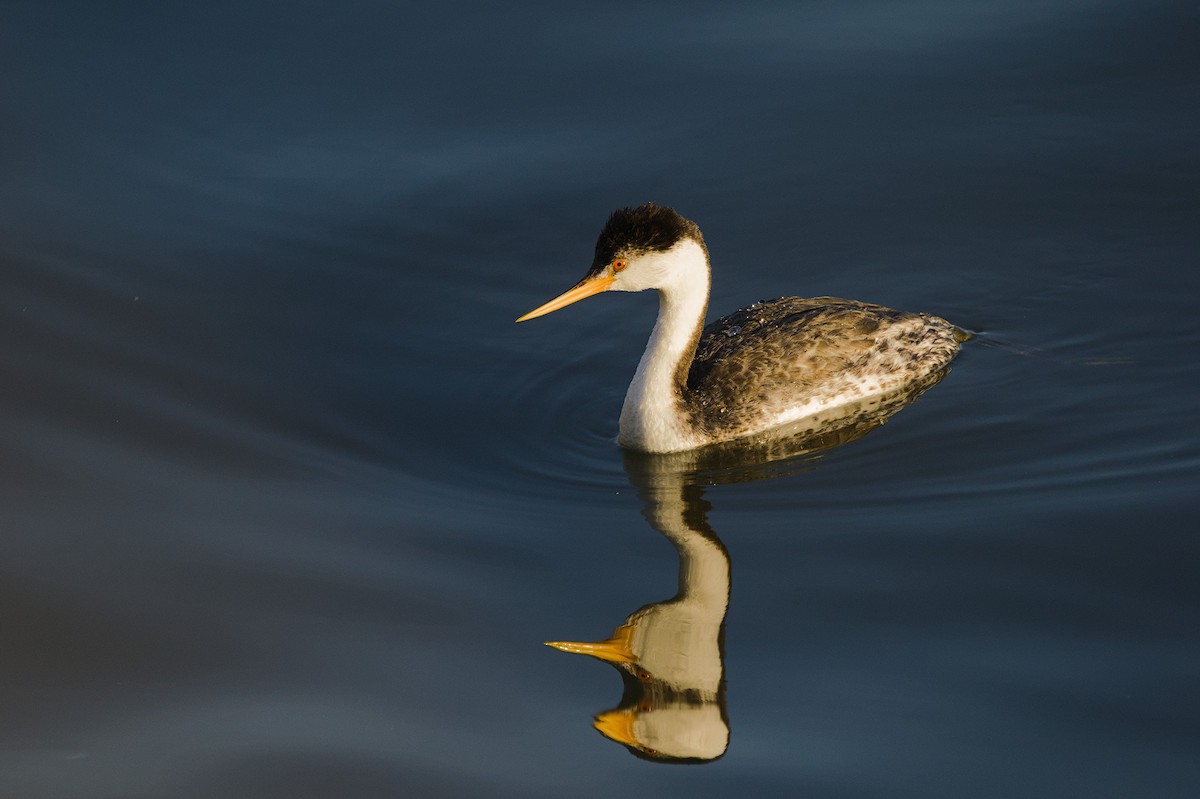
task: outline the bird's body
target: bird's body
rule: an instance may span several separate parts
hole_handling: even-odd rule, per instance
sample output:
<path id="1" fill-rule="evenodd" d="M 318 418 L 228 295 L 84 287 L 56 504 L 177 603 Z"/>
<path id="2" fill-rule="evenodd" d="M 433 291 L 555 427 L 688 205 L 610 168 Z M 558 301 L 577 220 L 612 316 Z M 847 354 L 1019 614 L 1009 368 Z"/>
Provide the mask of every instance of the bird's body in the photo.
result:
<path id="1" fill-rule="evenodd" d="M 954 326 L 935 316 L 900 312 L 875 305 L 829 297 L 811 298 L 786 297 L 755 304 L 715 321 L 704 329 L 682 396 L 694 429 L 712 441 L 738 438 L 805 418 L 825 409 L 901 388 L 945 366 L 959 346 Z"/>
<path id="2" fill-rule="evenodd" d="M 698 227 L 669 208 L 651 204 L 615 211 L 599 236 L 593 268 L 576 287 L 518 320 L 539 316 L 602 290 L 659 290 L 659 315 L 620 412 L 620 445 L 647 452 L 674 452 L 759 434 L 840 405 L 903 388 L 945 368 L 966 336 L 952 324 L 929 314 L 900 312 L 876 305 L 828 297 L 814 298 L 786 297 L 758 303 L 703 326 L 709 295 L 710 271 L 708 251 Z"/>

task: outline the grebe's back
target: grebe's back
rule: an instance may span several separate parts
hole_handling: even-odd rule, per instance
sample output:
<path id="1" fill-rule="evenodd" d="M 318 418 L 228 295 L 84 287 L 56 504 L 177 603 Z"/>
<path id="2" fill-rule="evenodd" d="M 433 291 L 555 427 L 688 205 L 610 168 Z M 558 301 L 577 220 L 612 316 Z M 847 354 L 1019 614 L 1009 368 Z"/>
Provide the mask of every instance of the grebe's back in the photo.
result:
<path id="1" fill-rule="evenodd" d="M 692 422 L 711 441 L 728 440 L 775 427 L 864 397 L 891 392 L 941 370 L 953 359 L 966 334 L 945 320 L 929 314 L 903 312 L 877 305 L 831 297 L 785 297 L 754 304 L 708 324 L 704 329 L 687 377 L 687 389 L 683 394 Z"/>

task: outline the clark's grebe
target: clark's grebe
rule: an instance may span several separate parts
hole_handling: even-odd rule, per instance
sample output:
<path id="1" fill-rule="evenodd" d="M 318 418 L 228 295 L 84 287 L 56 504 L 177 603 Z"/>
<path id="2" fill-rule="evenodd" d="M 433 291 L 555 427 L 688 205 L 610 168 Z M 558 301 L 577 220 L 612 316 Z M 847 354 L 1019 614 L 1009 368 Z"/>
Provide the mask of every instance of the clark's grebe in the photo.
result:
<path id="1" fill-rule="evenodd" d="M 967 335 L 947 321 L 929 314 L 900 312 L 877 305 L 829 297 L 809 298 L 788 297 L 757 303 L 702 327 L 709 299 L 710 267 L 708 250 L 698 226 L 668 207 L 651 204 L 614 211 L 599 236 L 591 269 L 575 287 L 519 318 L 518 322 L 541 316 L 599 292 L 657 290 L 661 299 L 658 318 L 625 398 L 620 417 L 618 444 L 646 452 L 675 452 L 762 433 L 848 402 L 900 389 L 946 367 Z"/>

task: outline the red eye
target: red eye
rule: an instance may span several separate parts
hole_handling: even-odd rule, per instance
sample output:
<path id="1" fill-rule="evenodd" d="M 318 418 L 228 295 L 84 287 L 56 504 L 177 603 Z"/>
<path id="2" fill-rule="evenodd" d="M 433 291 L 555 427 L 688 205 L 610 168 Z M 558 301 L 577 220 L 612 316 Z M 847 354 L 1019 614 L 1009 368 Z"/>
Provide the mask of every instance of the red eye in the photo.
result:
<path id="1" fill-rule="evenodd" d="M 622 271 L 627 267 L 627 261 L 624 259 L 615 259 L 611 264 L 611 268 L 614 273 Z"/>

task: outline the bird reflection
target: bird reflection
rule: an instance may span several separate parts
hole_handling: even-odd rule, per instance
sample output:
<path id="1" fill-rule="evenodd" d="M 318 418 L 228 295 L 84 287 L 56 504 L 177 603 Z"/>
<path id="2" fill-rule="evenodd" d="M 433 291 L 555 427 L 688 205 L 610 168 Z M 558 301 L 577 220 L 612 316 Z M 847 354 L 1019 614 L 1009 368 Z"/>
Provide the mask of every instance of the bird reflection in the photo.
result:
<path id="1" fill-rule="evenodd" d="M 631 475 L 639 472 L 638 466 L 649 465 L 638 485 L 649 523 L 672 542 L 680 557 L 679 590 L 673 598 L 644 606 L 627 617 L 608 640 L 593 643 L 551 642 L 547 645 L 571 653 L 587 654 L 610 663 L 622 673 L 625 689 L 619 706 L 596 717 L 595 726 L 603 735 L 628 747 L 634 753 L 656 760 L 707 761 L 723 755 L 730 738 L 726 716 L 722 634 L 730 587 L 730 562 L 724 546 L 708 526 L 700 486 L 681 484 L 679 472 L 654 472 L 654 456 L 630 456 L 630 460 L 649 460 L 630 469 Z"/>
<path id="2" fill-rule="evenodd" d="M 594 727 L 606 737 L 627 747 L 634 755 L 659 762 L 704 763 L 722 756 L 730 739 L 724 671 L 724 622 L 730 595 L 730 556 L 706 519 L 710 505 L 703 497 L 704 486 L 766 479 L 805 467 L 826 451 L 866 435 L 945 376 L 945 370 L 908 389 L 839 408 L 831 415 L 814 417 L 769 437 L 667 455 L 625 451 L 623 465 L 643 504 L 643 517 L 673 544 L 680 558 L 678 590 L 672 598 L 646 605 L 626 617 L 607 640 L 593 642 L 547 641 L 547 645 L 565 652 L 590 655 L 614 666 L 621 673 L 624 689 L 618 706 L 595 717 Z"/>

